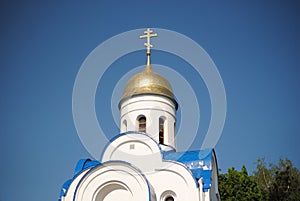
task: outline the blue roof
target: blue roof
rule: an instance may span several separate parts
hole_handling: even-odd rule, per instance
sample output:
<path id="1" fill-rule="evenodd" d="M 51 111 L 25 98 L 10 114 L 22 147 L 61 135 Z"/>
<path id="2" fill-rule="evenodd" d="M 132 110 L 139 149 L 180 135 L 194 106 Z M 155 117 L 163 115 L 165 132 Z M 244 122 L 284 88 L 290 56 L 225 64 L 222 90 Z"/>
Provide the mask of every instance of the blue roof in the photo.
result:
<path id="1" fill-rule="evenodd" d="M 88 168 L 91 168 L 96 166 L 100 164 L 100 162 L 98 161 L 93 161 L 90 159 L 82 159 L 78 161 L 76 165 L 73 178 L 68 180 L 63 184 L 60 192 L 59 201 L 60 201 L 62 196 L 66 196 L 65 195 L 68 190 L 70 185 L 77 176 L 78 175 L 84 170 Z"/>
<path id="2" fill-rule="evenodd" d="M 195 179 L 196 180 L 203 178 L 203 190 L 206 191 L 211 187 L 212 160 L 213 149 L 206 149 L 204 150 L 194 151 L 180 152 L 170 151 L 166 152 L 162 152 L 163 160 L 175 161 L 179 162 L 186 166 L 191 172 Z M 101 164 L 99 161 L 88 159 L 82 159 L 77 162 L 75 169 L 73 178 L 68 180 L 63 184 L 61 189 L 59 201 L 61 200 L 61 197 L 65 195 L 70 185 L 77 176 L 84 170 L 88 168 L 92 168 Z"/>
<path id="3" fill-rule="evenodd" d="M 77 175 L 82 171 L 88 168 L 93 167 L 94 167 L 100 164 L 100 162 L 98 161 L 93 160 L 93 161 L 90 159 L 82 159 L 78 161 L 75 168 L 74 175 Z"/>
<path id="4" fill-rule="evenodd" d="M 171 151 L 167 152 L 163 152 L 163 159 L 166 160 L 176 161 L 181 163 L 185 165 L 191 172 L 193 174 L 194 178 L 198 180 L 198 179 L 203 178 L 203 185 L 204 191 L 207 191 L 211 186 L 212 161 L 212 157 L 213 151 L 212 149 L 207 149 L 203 150 L 195 151 L 179 152 L 175 152 Z"/>

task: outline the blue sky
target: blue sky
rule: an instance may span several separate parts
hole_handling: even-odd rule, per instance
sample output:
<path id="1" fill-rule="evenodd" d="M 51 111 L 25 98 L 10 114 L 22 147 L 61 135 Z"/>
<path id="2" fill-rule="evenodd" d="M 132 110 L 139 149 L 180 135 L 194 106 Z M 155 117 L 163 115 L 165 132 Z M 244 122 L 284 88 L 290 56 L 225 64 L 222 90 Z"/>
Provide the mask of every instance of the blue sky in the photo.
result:
<path id="1" fill-rule="evenodd" d="M 202 46 L 214 61 L 222 77 L 226 89 L 227 101 L 227 116 L 223 133 L 216 147 L 219 166 L 223 172 L 233 166 L 239 169 L 244 163 L 250 171 L 254 169 L 254 162 L 261 157 L 265 157 L 266 161 L 276 163 L 280 157 L 291 159 L 296 167 L 300 168 L 299 148 L 300 136 L 300 82 L 299 75 L 300 53 L 299 4 L 295 1 L 228 1 L 224 2 L 208 1 L 150 1 L 84 1 L 64 2 L 4 1 L 0 2 L 1 38 L 0 83 L 1 97 L 0 101 L 1 135 L 0 155 L 2 160 L 0 175 L 0 201 L 29 200 L 57 200 L 61 184 L 72 176 L 74 166 L 79 159 L 90 157 L 77 135 L 72 116 L 72 92 L 75 79 L 81 64 L 90 52 L 102 42 L 117 34 L 137 28 L 155 27 L 173 30 L 189 37 Z M 105 126 L 104 130 L 109 137 L 119 133 L 106 104 L 110 104 L 111 91 L 120 77 L 132 68 L 145 63 L 144 52 L 135 52 L 115 62 L 107 71 L 99 83 L 96 99 L 100 104 L 96 105 L 98 118 Z M 153 55 L 153 61 L 171 67 L 180 73 L 193 85 L 199 85 L 199 98 L 203 99 L 201 110 L 201 129 L 205 130 L 208 126 L 210 111 L 208 94 L 203 83 L 184 62 L 174 56 L 155 51 Z M 195 149 L 201 144 L 201 136 L 190 148 Z"/>

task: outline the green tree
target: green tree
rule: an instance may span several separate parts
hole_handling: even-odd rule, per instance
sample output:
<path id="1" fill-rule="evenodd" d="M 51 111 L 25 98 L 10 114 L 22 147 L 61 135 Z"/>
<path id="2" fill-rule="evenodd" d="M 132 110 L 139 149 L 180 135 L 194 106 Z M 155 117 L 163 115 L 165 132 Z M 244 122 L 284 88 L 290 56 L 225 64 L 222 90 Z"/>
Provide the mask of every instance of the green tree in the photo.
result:
<path id="1" fill-rule="evenodd" d="M 259 187 L 257 183 L 255 178 L 251 176 L 249 176 L 247 170 L 245 166 L 243 166 L 240 173 L 239 171 L 238 171 L 233 168 L 228 169 L 228 173 L 222 174 L 219 175 L 219 188 L 221 199 L 221 200 L 228 201 L 258 201 L 262 200 L 262 195 Z"/>
<path id="2" fill-rule="evenodd" d="M 254 176 L 255 177 L 260 188 L 263 196 L 263 200 L 268 200 L 269 198 L 269 189 L 273 182 L 273 178 L 274 166 L 270 164 L 268 166 L 264 158 L 260 159 L 258 159 L 256 163 L 256 171 L 253 172 Z"/>
<path id="3" fill-rule="evenodd" d="M 259 159 L 256 164 L 257 166 L 257 170 L 253 172 L 255 177 L 262 192 L 264 200 L 273 201 L 300 201 L 300 173 L 298 169 L 293 166 L 292 162 L 288 159 L 280 159 L 278 166 L 271 163 L 267 164 L 263 159 Z"/>

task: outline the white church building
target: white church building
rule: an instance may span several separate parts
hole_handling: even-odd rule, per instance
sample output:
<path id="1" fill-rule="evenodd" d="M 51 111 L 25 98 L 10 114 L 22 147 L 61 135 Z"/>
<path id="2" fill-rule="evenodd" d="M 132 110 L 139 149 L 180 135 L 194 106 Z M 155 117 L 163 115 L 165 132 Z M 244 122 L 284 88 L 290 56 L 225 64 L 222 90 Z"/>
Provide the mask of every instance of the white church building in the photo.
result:
<path id="1" fill-rule="evenodd" d="M 156 36 L 149 28 L 141 38 L 147 38 L 147 63 L 145 69 L 131 78 L 126 84 L 123 95 L 119 103 L 120 115 L 120 134 L 111 139 L 109 144 L 104 149 L 102 155 L 99 161 L 95 161 L 88 159 L 79 160 L 76 166 L 74 176 L 63 184 L 59 199 L 61 201 L 182 201 L 219 201 L 220 199 L 218 188 L 218 168 L 215 154 L 213 149 L 200 150 L 196 151 L 176 152 L 176 113 L 178 106 L 174 96 L 172 88 L 168 80 L 154 71 L 151 66 L 150 59 L 150 38 Z"/>

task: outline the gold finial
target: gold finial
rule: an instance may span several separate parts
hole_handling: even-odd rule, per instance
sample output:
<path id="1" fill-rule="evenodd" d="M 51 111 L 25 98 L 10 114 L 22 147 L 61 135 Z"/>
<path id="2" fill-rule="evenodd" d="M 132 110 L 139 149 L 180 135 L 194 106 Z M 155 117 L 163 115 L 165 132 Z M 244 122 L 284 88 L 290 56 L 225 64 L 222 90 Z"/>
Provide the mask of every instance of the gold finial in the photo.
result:
<path id="1" fill-rule="evenodd" d="M 144 30 L 144 34 L 146 34 L 139 37 L 142 39 L 143 38 L 147 38 L 147 43 L 144 43 L 144 44 L 147 48 L 147 66 L 150 66 L 150 48 L 153 47 L 150 43 L 150 39 L 151 37 L 155 37 L 157 36 L 156 32 L 155 34 L 152 34 L 153 31 L 148 28 L 145 32 Z"/>

